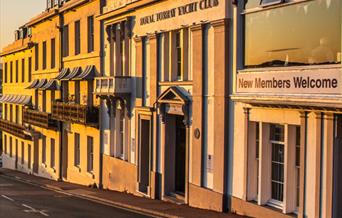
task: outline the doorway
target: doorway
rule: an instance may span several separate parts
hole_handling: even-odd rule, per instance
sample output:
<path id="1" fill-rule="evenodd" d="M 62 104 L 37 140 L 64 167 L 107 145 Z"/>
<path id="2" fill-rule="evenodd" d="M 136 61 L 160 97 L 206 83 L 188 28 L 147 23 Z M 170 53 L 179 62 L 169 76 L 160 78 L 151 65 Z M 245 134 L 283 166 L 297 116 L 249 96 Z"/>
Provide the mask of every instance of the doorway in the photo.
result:
<path id="1" fill-rule="evenodd" d="M 15 143 L 16 141 L 15 146 L 15 169 L 18 169 L 18 139 L 16 139 Z"/>
<path id="2" fill-rule="evenodd" d="M 333 218 L 337 218 L 342 217 L 342 209 L 341 211 L 342 205 L 342 116 L 340 115 L 336 117 L 335 130 L 335 136 L 333 152 L 334 157 L 333 166 Z"/>
<path id="3" fill-rule="evenodd" d="M 176 121 L 175 130 L 176 135 L 175 146 L 175 194 L 179 194 L 184 196 L 185 192 L 185 185 L 186 175 L 185 176 L 186 169 L 185 171 L 186 165 L 186 130 L 185 126 L 183 122 L 183 116 L 175 116 Z"/>
<path id="4" fill-rule="evenodd" d="M 145 194 L 148 194 L 148 188 L 150 185 L 150 175 L 149 177 L 150 171 L 150 153 L 151 135 L 150 133 L 151 129 L 150 120 L 146 120 L 142 119 L 140 121 L 140 136 L 139 151 L 140 149 L 139 156 L 139 191 Z"/>
<path id="5" fill-rule="evenodd" d="M 68 132 L 65 127 L 66 127 L 65 124 L 62 124 L 64 128 L 63 127 L 62 138 L 62 171 L 62 177 L 65 181 L 67 178 L 68 160 Z"/>
<path id="6" fill-rule="evenodd" d="M 33 141 L 34 146 L 33 151 L 33 172 L 34 174 L 38 174 L 39 168 L 39 139 L 38 137 L 34 137 L 34 143 Z"/>

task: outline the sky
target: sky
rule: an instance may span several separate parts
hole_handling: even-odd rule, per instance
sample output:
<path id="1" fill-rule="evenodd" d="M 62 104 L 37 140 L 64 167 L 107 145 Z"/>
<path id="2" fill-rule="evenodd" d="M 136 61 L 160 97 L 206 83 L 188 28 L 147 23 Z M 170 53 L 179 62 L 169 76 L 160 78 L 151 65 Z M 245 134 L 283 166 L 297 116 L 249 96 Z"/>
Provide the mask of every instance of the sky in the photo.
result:
<path id="1" fill-rule="evenodd" d="M 0 51 L 2 51 L 2 48 L 14 41 L 14 31 L 24 24 L 29 21 L 29 19 L 37 15 L 43 11 L 46 7 L 46 0 L 0 0 Z"/>

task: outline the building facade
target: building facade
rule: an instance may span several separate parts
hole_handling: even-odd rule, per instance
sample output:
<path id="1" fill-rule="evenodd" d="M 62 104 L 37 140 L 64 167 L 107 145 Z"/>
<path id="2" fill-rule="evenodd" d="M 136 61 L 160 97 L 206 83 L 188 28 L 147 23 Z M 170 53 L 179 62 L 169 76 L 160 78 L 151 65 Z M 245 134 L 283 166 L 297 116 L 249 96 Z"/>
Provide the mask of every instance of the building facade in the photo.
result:
<path id="1" fill-rule="evenodd" d="M 84 1 L 47 1 L 47 9 L 32 19 L 16 32 L 16 42 L 3 49 L 1 56 L 5 66 L 4 79 L 4 94 L 1 100 L 4 107 L 3 118 L 4 122 L 2 127 L 5 153 L 4 158 L 4 167 L 20 170 L 50 179 L 67 181 L 84 185 L 100 185 L 100 165 L 99 126 L 98 122 L 99 110 L 99 104 L 93 96 L 94 77 L 98 74 L 100 66 L 100 34 L 94 34 L 100 31 L 100 23 L 95 21 L 95 17 L 99 15 L 101 7 L 101 1 Z M 10 124 L 17 125 L 10 129 L 5 126 Z"/>
<path id="2" fill-rule="evenodd" d="M 105 188 L 127 192 L 156 199 L 185 203 L 192 206 L 222 211 L 226 209 L 227 192 L 226 169 L 227 135 L 228 89 L 229 85 L 228 72 L 228 54 L 229 34 L 229 1 L 108 1 L 99 19 L 103 22 L 104 34 L 103 43 L 104 49 L 103 64 L 104 68 L 102 77 L 96 78 L 95 94 L 102 99 L 101 122 L 104 152 L 103 159 L 103 184 Z"/>
<path id="3" fill-rule="evenodd" d="M 2 133 L 4 167 L 18 170 L 47 178 L 129 193 L 139 196 L 185 204 L 195 207 L 220 211 L 230 210 L 239 214 L 257 217 L 341 217 L 341 149 L 341 47 L 341 2 L 337 0 L 244 0 L 240 1 L 220 0 L 118 0 L 49 0 L 45 11 L 32 19 L 17 31 L 15 42 L 3 49 L 1 56 L 3 63 L 3 95 L 0 99 L 3 109 L 0 125 Z"/>
<path id="4" fill-rule="evenodd" d="M 2 112 L 1 123 L 3 151 L 2 157 L 3 161 L 3 167 L 14 169 L 30 173 L 33 173 L 33 160 L 34 154 L 32 136 L 25 131 L 24 123 L 22 117 L 23 112 L 25 107 L 31 104 L 32 100 L 31 92 L 25 88 L 31 82 L 31 74 L 29 67 L 32 63 L 32 58 L 31 51 L 32 45 L 29 40 L 30 32 L 27 28 L 22 28 L 16 32 L 16 41 L 4 48 L 1 54 L 4 67 L 3 78 L 3 94 L 1 98 L 2 108 Z"/>
<path id="5" fill-rule="evenodd" d="M 248 1 L 238 1 L 234 11 L 235 53 L 235 86 L 232 98 L 235 102 L 234 115 L 234 139 L 232 211 L 242 214 L 259 217 L 341 217 L 341 153 L 340 149 L 341 123 L 341 1 L 265 1 L 252 0 Z"/>

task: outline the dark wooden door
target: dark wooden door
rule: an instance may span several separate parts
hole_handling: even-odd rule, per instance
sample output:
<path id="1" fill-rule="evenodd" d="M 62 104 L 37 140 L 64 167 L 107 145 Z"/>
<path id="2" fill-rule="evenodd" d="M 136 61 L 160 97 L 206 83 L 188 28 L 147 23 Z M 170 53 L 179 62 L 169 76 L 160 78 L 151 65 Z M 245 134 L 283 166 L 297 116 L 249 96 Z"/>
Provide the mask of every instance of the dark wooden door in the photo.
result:
<path id="1" fill-rule="evenodd" d="M 185 193 L 185 177 L 186 157 L 186 131 L 185 126 L 183 122 L 183 116 L 176 116 L 176 131 L 175 160 L 175 189 L 176 193 L 183 194 Z"/>

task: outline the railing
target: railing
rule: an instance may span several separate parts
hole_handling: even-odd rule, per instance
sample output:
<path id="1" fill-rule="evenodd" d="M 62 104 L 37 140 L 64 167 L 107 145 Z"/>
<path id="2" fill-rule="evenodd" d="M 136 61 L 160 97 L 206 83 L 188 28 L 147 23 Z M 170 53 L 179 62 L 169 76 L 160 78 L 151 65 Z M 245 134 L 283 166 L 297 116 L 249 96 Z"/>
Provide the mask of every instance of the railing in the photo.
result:
<path id="1" fill-rule="evenodd" d="M 51 114 L 45 112 L 41 112 L 36 110 L 28 109 L 24 109 L 23 112 L 23 122 L 29 124 L 40 127 L 48 129 L 52 129 L 57 127 L 57 122 L 51 118 Z"/>
<path id="2" fill-rule="evenodd" d="M 53 102 L 52 107 L 52 119 L 59 120 L 59 121 L 75 123 L 94 125 L 98 126 L 99 109 L 95 107 L 89 107 L 85 105 L 83 105 L 72 103 L 57 102 Z"/>
<path id="3" fill-rule="evenodd" d="M 7 120 L 5 120 L 1 118 L 0 121 L 0 128 L 1 130 L 9 133 L 15 136 L 25 139 L 31 139 L 31 136 L 25 134 L 25 127 L 19 124 L 14 123 Z"/>
<path id="4" fill-rule="evenodd" d="M 99 77 L 95 78 L 95 86 L 94 84 L 95 89 L 94 92 L 99 95 L 104 94 L 129 94 L 132 92 L 131 81 L 131 77 L 117 76 L 119 77 Z"/>

